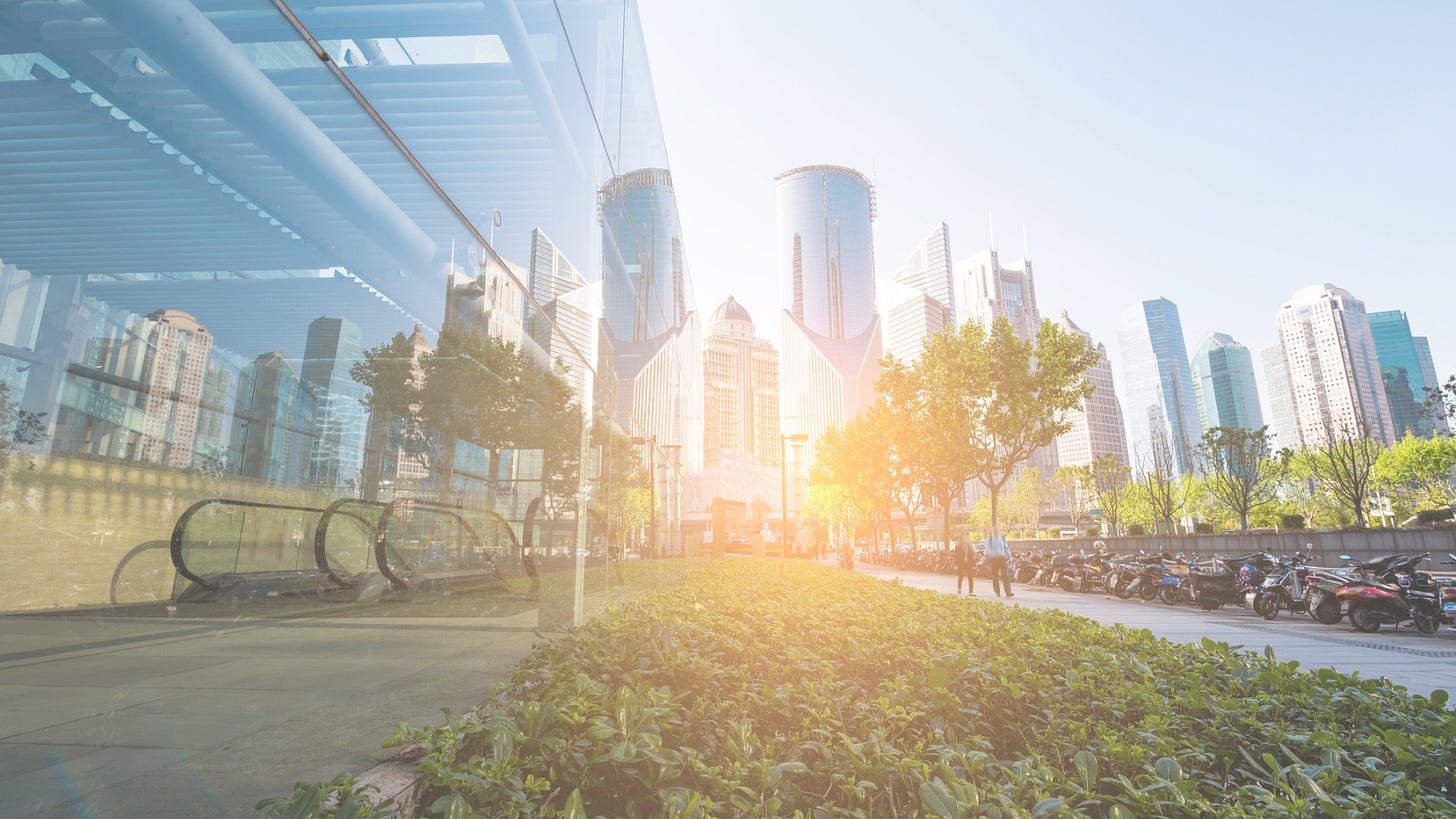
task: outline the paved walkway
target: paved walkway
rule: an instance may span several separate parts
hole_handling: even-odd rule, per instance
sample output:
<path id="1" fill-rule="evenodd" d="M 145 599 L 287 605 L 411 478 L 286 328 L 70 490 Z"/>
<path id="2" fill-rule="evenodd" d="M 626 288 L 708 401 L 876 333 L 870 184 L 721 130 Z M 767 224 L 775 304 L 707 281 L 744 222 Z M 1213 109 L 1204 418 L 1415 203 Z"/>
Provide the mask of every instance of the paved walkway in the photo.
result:
<path id="1" fill-rule="evenodd" d="M 250 817 L 259 798 L 287 794 L 298 779 L 328 779 L 343 771 L 360 772 L 394 752 L 380 748 L 399 720 L 417 724 L 439 721 L 442 706 L 462 710 L 477 703 L 489 685 L 503 678 L 535 641 L 536 609 L 495 617 L 228 617 L 184 607 L 175 616 L 78 614 L 0 616 L 0 817 Z"/>
<path id="2" fill-rule="evenodd" d="M 1281 613 L 1276 621 L 1265 621 L 1244 607 L 1226 607 L 1216 612 L 1203 612 L 1191 607 L 1128 601 L 1092 594 L 1080 594 L 1016 584 L 1014 599 L 995 598 L 988 580 L 977 580 L 978 599 L 1018 604 L 1030 608 L 1057 608 L 1105 623 L 1148 629 L 1157 635 L 1174 641 L 1196 642 L 1205 637 L 1259 651 L 1270 645 L 1280 660 L 1297 660 L 1303 668 L 1326 667 L 1373 677 L 1384 676 L 1416 693 L 1427 694 L 1436 689 L 1456 690 L 1456 632 L 1444 628 L 1434 635 L 1420 635 L 1408 626 L 1396 630 L 1386 627 L 1376 634 L 1358 634 L 1346 623 L 1326 627 L 1306 616 Z M 898 578 L 906 585 L 954 594 L 955 576 L 897 570 L 860 563 L 856 568 L 865 574 L 886 579 Z"/>

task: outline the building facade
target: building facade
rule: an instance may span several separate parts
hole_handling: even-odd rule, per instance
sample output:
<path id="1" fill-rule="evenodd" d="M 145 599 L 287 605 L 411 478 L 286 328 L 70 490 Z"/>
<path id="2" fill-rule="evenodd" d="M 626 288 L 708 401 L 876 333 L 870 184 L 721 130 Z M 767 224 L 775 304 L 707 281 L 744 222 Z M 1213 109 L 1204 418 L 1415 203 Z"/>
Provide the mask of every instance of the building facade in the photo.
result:
<path id="1" fill-rule="evenodd" d="M 1083 400 L 1081 407 L 1068 413 L 1067 420 L 1072 429 L 1057 438 L 1056 449 L 1060 465 L 1087 466 L 1099 457 L 1112 456 L 1124 464 L 1128 464 L 1128 457 L 1121 405 L 1116 393 L 1111 365 L 1104 345 L 1094 340 L 1091 335 L 1073 322 L 1064 310 L 1058 323 L 1064 331 L 1082 338 L 1098 353 L 1097 363 L 1087 372 L 1087 378 L 1093 387 L 1093 393 Z"/>
<path id="2" fill-rule="evenodd" d="M 953 326 L 956 320 L 954 272 L 948 224 L 940 222 L 911 254 L 893 277 L 895 282 L 913 288 L 935 302 L 944 313 L 939 323 L 943 327 Z M 881 299 L 880 311 L 882 316 L 886 313 Z"/>
<path id="3" fill-rule="evenodd" d="M 953 297 L 958 311 L 957 325 L 974 320 L 989 329 L 996 318 L 1007 318 L 1019 338 L 1034 339 L 1042 321 L 1037 305 L 1032 264 L 1029 258 L 1002 265 L 998 251 L 993 246 L 958 263 L 955 281 L 959 286 Z"/>
<path id="4" fill-rule="evenodd" d="M 1423 337 L 1413 336 L 1405 312 L 1396 310 L 1368 313 L 1370 328 L 1380 366 L 1383 387 L 1389 407 L 1395 437 L 1402 437 L 1408 432 L 1418 437 L 1428 437 L 1440 427 L 1433 415 L 1427 412 L 1425 405 L 1428 389 L 1435 389 L 1434 366 L 1430 365 L 1429 344 Z"/>
<path id="5" fill-rule="evenodd" d="M 1308 286 L 1296 292 L 1280 310 L 1276 318 L 1285 369 L 1288 375 L 1289 395 L 1302 447 L 1317 447 L 1337 438 L 1353 436 L 1373 438 L 1389 443 L 1394 439 L 1394 429 L 1380 368 L 1380 364 L 1364 303 L 1343 289 L 1330 284 Z"/>
<path id="6" fill-rule="evenodd" d="M 1255 432 L 1265 425 L 1259 399 L 1253 356 L 1247 347 L 1223 333 L 1210 333 L 1204 337 L 1194 352 L 1190 364 L 1201 427 L 1205 430 L 1217 427 L 1240 428 Z"/>
<path id="7" fill-rule="evenodd" d="M 755 336 L 755 327 L 747 310 L 730 296 L 714 313 L 704 339 L 704 467 L 717 467 L 725 453 L 737 453 L 751 458 L 761 465 L 777 467 L 780 462 L 779 355 L 768 341 Z"/>
<path id="8" fill-rule="evenodd" d="M 947 323 L 948 311 L 935 299 L 918 289 L 904 284 L 898 280 L 882 280 L 877 285 L 877 300 L 884 333 L 884 352 L 905 363 L 912 363 L 920 357 L 929 339 L 949 328 Z"/>
<path id="9" fill-rule="evenodd" d="M 781 428 L 785 434 L 810 436 L 809 459 L 813 457 L 813 443 L 831 426 L 841 426 L 873 402 L 883 346 L 881 323 L 876 311 L 872 224 L 876 212 L 873 185 L 859 172 L 838 166 L 814 165 L 794 169 L 776 176 L 778 207 L 778 254 L 788 307 L 781 316 L 782 359 Z"/>
<path id="10" fill-rule="evenodd" d="M 1272 447 L 1277 450 L 1287 449 L 1294 450 L 1300 447 L 1299 430 L 1282 347 L 1277 344 L 1262 351 L 1261 358 L 1270 409 L 1269 425 L 1272 436 Z"/>
<path id="11" fill-rule="evenodd" d="M 1183 475 L 1196 473 L 1195 448 L 1201 429 L 1185 341 L 1177 306 L 1164 297 L 1136 303 L 1125 312 L 1121 337 L 1129 448 L 1134 471 L 1141 473 L 1154 469 Z"/>

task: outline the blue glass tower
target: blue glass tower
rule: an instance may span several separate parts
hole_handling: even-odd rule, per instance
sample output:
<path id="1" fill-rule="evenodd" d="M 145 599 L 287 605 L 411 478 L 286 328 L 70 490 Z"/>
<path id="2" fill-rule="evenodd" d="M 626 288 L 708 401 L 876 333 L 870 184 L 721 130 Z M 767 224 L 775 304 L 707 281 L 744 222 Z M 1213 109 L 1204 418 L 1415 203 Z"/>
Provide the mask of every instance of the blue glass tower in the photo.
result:
<path id="1" fill-rule="evenodd" d="M 1125 313 L 1121 341 L 1126 390 L 1128 399 L 1126 416 L 1129 428 L 1129 448 L 1135 471 L 1145 471 L 1155 468 L 1180 474 L 1195 473 L 1194 449 L 1200 430 L 1194 389 L 1180 317 L 1176 305 L 1164 297 L 1137 303 Z"/>
<path id="2" fill-rule="evenodd" d="M 1248 348 L 1223 333 L 1209 333 L 1193 354 L 1190 364 L 1202 429 L 1229 427 L 1257 430 L 1264 426 L 1258 395 L 1252 355 Z"/>
<path id="3" fill-rule="evenodd" d="M 1438 386 L 1426 383 L 1425 368 L 1407 317 L 1402 310 L 1369 312 L 1368 317 L 1379 363 L 1383 385 L 1397 438 L 1409 431 L 1419 437 L 1428 437 L 1435 428 L 1433 421 L 1424 411 L 1426 388 Z"/>

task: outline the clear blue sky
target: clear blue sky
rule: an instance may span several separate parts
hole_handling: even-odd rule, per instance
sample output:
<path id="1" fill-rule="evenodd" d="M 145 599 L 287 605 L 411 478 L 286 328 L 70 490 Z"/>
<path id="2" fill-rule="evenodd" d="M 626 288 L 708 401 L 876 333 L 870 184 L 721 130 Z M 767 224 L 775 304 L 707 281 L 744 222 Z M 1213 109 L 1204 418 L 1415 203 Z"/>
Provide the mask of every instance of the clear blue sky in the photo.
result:
<path id="1" fill-rule="evenodd" d="M 776 268 L 774 174 L 797 165 L 822 162 L 855 166 L 877 182 L 879 217 L 874 228 L 878 273 L 889 276 L 937 221 L 948 221 L 957 259 L 986 246 L 988 216 L 994 216 L 998 249 L 1019 256 L 1025 224 L 1037 273 L 1037 298 L 1044 316 L 1055 318 L 1062 309 L 1109 346 L 1120 379 L 1117 338 L 1122 311 L 1137 299 L 1164 296 L 1179 304 L 1190 350 L 1208 330 L 1226 331 L 1256 352 L 1278 340 L 1273 314 L 1298 287 L 1325 280 L 1346 288 L 1373 310 L 1404 309 L 1416 333 L 1428 335 L 1443 380 L 1456 360 L 1456 2 L 1245 2 L 832 2 L 828 0 L 640 0 L 639 4 L 673 170 L 699 308 L 709 312 L 730 293 L 750 309 L 761 334 L 777 340 L 782 289 Z"/>

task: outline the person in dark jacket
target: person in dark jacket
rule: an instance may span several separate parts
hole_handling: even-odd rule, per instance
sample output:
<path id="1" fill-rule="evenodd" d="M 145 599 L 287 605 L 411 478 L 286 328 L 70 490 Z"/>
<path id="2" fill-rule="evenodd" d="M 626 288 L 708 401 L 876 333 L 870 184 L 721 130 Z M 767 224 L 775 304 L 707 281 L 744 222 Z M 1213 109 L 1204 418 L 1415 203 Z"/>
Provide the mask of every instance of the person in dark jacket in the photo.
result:
<path id="1" fill-rule="evenodd" d="M 974 587 L 976 559 L 971 544 L 963 538 L 956 540 L 954 548 L 954 559 L 957 575 L 957 595 L 961 594 L 962 580 L 966 582 L 966 595 L 975 596 Z"/>

